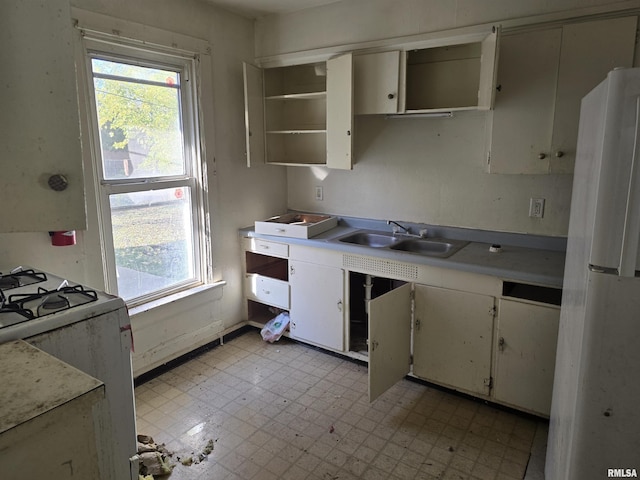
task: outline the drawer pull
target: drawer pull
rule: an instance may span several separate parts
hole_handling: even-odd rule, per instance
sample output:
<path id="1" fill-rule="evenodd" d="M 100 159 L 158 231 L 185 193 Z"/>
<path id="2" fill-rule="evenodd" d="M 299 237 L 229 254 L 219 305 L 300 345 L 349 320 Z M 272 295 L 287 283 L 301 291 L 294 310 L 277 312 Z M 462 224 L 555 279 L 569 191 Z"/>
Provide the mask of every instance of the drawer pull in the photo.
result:
<path id="1" fill-rule="evenodd" d="M 504 351 L 505 341 L 504 337 L 500 337 L 498 343 L 499 351 L 502 352 Z"/>
<path id="2" fill-rule="evenodd" d="M 270 291 L 268 290 L 263 290 L 263 293 L 267 295 L 271 294 L 270 293 Z"/>

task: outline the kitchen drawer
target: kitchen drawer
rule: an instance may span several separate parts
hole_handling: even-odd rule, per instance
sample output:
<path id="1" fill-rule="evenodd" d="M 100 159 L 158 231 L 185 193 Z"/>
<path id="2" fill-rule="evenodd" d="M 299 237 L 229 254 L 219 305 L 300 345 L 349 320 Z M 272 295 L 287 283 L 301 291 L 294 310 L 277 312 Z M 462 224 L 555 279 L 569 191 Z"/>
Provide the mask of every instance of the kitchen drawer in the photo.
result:
<path id="1" fill-rule="evenodd" d="M 290 292 L 289 283 L 284 281 L 255 274 L 246 274 L 245 279 L 245 292 L 247 298 L 253 300 L 283 309 L 289 309 L 290 305 Z"/>
<path id="2" fill-rule="evenodd" d="M 268 255 L 283 257 L 288 257 L 289 253 L 289 245 L 287 244 L 269 241 L 257 238 L 252 238 L 250 242 L 250 248 L 252 252 Z"/>

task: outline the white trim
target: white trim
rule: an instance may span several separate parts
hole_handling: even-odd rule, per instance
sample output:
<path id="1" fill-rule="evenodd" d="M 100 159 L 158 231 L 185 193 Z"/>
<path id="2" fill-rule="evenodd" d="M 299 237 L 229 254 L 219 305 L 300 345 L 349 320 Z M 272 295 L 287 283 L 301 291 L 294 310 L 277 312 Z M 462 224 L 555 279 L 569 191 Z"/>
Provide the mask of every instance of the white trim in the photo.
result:
<path id="1" fill-rule="evenodd" d="M 211 48 L 207 40 L 189 36 L 106 15 L 71 7 L 71 14 L 77 28 L 90 32 L 94 37 L 105 39 L 117 39 L 132 44 L 142 45 L 159 50 L 168 49 L 168 53 L 181 51 L 188 54 L 211 54 Z"/>
<path id="2" fill-rule="evenodd" d="M 99 219 L 99 227 L 105 282 L 108 292 L 117 293 L 116 267 L 109 195 L 114 194 L 170 188 L 191 187 L 191 213 L 194 273 L 196 278 L 131 300 L 129 305 L 143 305 L 168 296 L 208 286 L 207 282 L 211 281 L 211 252 L 208 222 L 209 214 L 206 190 L 203 126 L 199 114 L 200 72 L 210 81 L 210 72 L 201 72 L 202 59 L 206 66 L 210 67 L 208 42 L 177 35 L 182 45 L 190 45 L 195 51 L 188 51 L 175 47 L 176 34 L 74 9 L 74 14 L 82 12 L 79 17 L 87 16 L 96 24 L 114 33 L 110 34 L 81 27 L 82 22 L 78 21 L 78 31 L 83 38 L 77 61 L 86 68 L 79 68 L 79 79 L 84 85 L 90 127 L 88 133 L 90 140 Z M 127 59 L 161 68 L 165 66 L 169 69 L 181 72 L 182 80 L 180 85 L 184 144 L 187 171 L 185 175 L 128 179 L 104 179 L 97 119 L 91 62 L 94 57 L 104 58 L 118 62 Z M 126 27 L 127 32 L 144 36 L 144 40 L 131 39 L 112 26 Z M 171 47 L 155 43 L 162 40 L 171 39 Z M 147 40 L 153 38 L 153 43 Z M 197 53 L 204 50 L 204 54 Z"/>

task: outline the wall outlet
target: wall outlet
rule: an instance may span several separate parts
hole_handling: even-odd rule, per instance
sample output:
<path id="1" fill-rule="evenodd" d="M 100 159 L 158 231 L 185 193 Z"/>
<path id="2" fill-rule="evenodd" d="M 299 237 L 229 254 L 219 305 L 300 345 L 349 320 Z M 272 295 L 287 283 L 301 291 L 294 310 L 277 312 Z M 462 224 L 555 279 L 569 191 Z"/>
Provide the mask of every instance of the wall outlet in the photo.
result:
<path id="1" fill-rule="evenodd" d="M 318 201 L 322 201 L 323 199 L 323 187 L 321 186 L 316 186 L 315 189 L 315 200 Z"/>
<path id="2" fill-rule="evenodd" d="M 545 198 L 530 198 L 529 217 L 538 218 L 543 218 L 544 214 Z"/>

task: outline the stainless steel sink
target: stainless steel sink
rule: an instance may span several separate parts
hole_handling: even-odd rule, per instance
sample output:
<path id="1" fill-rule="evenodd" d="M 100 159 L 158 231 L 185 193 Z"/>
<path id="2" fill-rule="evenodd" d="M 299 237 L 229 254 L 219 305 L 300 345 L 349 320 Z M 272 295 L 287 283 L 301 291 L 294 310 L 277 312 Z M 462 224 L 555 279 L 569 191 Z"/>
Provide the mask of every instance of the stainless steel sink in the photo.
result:
<path id="1" fill-rule="evenodd" d="M 338 239 L 341 242 L 354 244 L 377 248 L 389 247 L 399 243 L 399 242 L 403 241 L 403 238 L 389 234 L 365 232 L 357 232 Z"/>
<path id="2" fill-rule="evenodd" d="M 470 242 L 456 240 L 432 238 L 434 239 L 410 239 L 404 240 L 396 244 L 390 246 L 390 249 L 427 256 L 431 256 L 443 258 L 449 257 L 468 244 Z"/>

